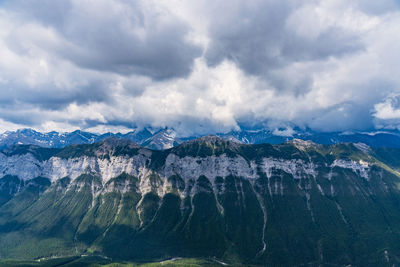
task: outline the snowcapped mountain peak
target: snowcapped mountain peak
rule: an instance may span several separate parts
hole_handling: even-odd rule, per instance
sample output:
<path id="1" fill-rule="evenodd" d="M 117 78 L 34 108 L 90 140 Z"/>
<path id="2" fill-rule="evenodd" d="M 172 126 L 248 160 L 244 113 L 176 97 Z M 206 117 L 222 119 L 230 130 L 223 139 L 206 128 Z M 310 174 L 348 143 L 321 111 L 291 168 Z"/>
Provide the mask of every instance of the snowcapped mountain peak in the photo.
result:
<path id="1" fill-rule="evenodd" d="M 168 149 L 173 147 L 177 145 L 182 142 L 177 138 L 177 133 L 172 129 L 163 129 L 155 133 L 150 137 L 144 141 L 141 145 L 149 148 L 158 150 L 161 149 Z"/>

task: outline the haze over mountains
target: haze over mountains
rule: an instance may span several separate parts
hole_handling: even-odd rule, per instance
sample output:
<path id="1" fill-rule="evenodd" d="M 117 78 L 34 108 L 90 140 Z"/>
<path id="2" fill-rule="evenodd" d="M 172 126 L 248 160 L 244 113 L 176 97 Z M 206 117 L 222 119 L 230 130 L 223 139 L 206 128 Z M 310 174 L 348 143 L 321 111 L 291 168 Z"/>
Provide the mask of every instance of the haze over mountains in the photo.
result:
<path id="1" fill-rule="evenodd" d="M 9 147 L 18 144 L 29 144 L 53 148 L 61 148 L 73 144 L 90 144 L 112 137 L 123 139 L 130 140 L 144 147 L 159 150 L 171 148 L 185 141 L 194 139 L 201 136 L 192 136 L 186 137 L 178 136 L 176 132 L 172 129 L 150 129 L 144 128 L 125 133 L 113 133 L 97 134 L 78 130 L 76 131 L 64 133 L 53 132 L 43 133 L 30 129 L 22 129 L 15 131 L 10 131 L 0 134 L 0 149 Z M 278 144 L 294 139 L 309 140 L 321 144 L 335 144 L 344 142 L 359 143 L 363 143 L 373 147 L 400 147 L 400 131 L 394 131 L 354 132 L 336 132 L 326 133 L 311 131 L 298 130 L 289 132 L 281 131 L 259 130 L 243 130 L 239 131 L 233 131 L 226 133 L 216 133 L 216 135 L 227 140 L 231 140 L 245 144 L 259 144 L 263 143 Z"/>

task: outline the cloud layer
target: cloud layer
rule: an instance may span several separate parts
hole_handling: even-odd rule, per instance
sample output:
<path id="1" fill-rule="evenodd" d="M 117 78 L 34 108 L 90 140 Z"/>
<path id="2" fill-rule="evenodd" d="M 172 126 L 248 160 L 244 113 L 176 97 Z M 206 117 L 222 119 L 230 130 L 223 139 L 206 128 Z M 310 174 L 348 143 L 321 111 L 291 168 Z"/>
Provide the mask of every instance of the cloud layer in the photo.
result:
<path id="1" fill-rule="evenodd" d="M 307 127 L 320 131 L 344 131 L 400 127 L 400 108 L 398 104 L 400 91 L 400 52 L 400 6 L 396 1 L 386 0 L 372 2 L 367 0 L 346 1 L 342 0 L 308 1 L 281 0 L 221 1 L 187 1 L 69 0 L 63 1 L 39 0 L 0 1 L 0 130 L 10 130 L 22 127 L 31 127 L 41 130 L 70 130 L 78 128 L 105 131 L 149 126 L 156 127 L 173 127 L 183 135 L 209 133 L 247 127 L 266 127 L 272 130 L 295 127 Z"/>

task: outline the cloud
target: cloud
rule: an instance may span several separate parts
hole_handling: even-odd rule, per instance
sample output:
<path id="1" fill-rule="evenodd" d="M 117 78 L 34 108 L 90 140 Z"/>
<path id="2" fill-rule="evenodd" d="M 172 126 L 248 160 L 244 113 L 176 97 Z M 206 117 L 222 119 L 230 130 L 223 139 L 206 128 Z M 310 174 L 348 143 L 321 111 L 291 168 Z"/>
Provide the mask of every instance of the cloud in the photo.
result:
<path id="1" fill-rule="evenodd" d="M 338 17 L 331 18 L 331 5 L 313 1 L 309 4 L 302 4 L 291 1 L 249 1 L 245 3 L 241 1 L 233 1 L 231 2 L 220 2 L 212 7 L 215 13 L 211 15 L 212 25 L 217 25 L 210 29 L 211 40 L 206 55 L 209 64 L 214 65 L 218 64 L 225 59 L 231 60 L 248 73 L 263 77 L 273 84 L 278 91 L 290 90 L 294 87 L 301 91 L 309 89 L 310 77 L 313 73 L 302 73 L 303 78 L 295 84 L 287 83 L 288 77 L 281 77 L 280 70 L 299 62 L 309 62 L 326 60 L 330 58 L 340 58 L 345 55 L 363 49 L 360 39 L 360 34 L 346 25 L 337 24 Z M 225 9 L 229 10 L 226 16 L 217 16 Z"/>
<path id="2" fill-rule="evenodd" d="M 375 120 L 375 122 L 378 128 L 395 129 L 400 129 L 400 94 L 392 94 L 383 101 L 374 105 L 374 111 L 373 115 Z"/>
<path id="3" fill-rule="evenodd" d="M 393 95 L 389 97 L 383 102 L 379 103 L 374 106 L 375 108 L 375 112 L 374 114 L 375 118 L 380 119 L 387 120 L 396 119 L 400 119 L 400 96 L 398 95 Z"/>
<path id="4" fill-rule="evenodd" d="M 37 38 L 36 33 L 24 31 L 21 35 L 13 34 L 9 37 L 16 45 L 27 38 L 35 42 L 34 45 L 47 48 L 53 54 L 67 60 L 80 67 L 84 68 L 117 73 L 122 75 L 137 74 L 148 76 L 155 79 L 166 79 L 179 76 L 184 76 L 190 73 L 193 59 L 199 56 L 201 51 L 197 46 L 186 39 L 190 26 L 182 22 L 166 10 L 158 7 L 154 1 L 97 0 L 41 1 L 40 6 L 37 1 L 29 0 L 27 1 L 17 1 L 12 6 L 14 11 L 25 19 L 39 24 L 52 33 L 51 38 Z M 25 25 L 22 30 L 26 30 Z"/>
<path id="5" fill-rule="evenodd" d="M 296 127 L 307 127 L 320 131 L 341 131 L 391 127 L 397 127 L 399 108 L 394 104 L 393 95 L 400 94 L 400 78 L 398 74 L 400 54 L 396 52 L 400 43 L 400 7 L 395 1 L 385 0 L 374 3 L 366 0 L 349 1 L 335 0 L 301 2 L 292 0 L 272 1 L 189 1 L 171 0 L 165 1 L 87 0 L 49 1 L 18 0 L 0 2 L 0 127 L 13 129 L 19 125 L 44 130 L 86 129 L 100 131 L 121 129 L 125 131 L 137 127 L 174 127 L 181 135 L 203 134 L 255 126 L 269 128 L 278 132 Z"/>

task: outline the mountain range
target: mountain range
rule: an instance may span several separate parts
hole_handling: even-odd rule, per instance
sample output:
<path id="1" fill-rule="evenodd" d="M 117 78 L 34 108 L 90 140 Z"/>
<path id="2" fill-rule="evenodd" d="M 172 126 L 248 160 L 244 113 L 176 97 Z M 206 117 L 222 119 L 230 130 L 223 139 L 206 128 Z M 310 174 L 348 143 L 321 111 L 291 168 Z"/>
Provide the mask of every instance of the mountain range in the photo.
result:
<path id="1" fill-rule="evenodd" d="M 30 129 L 22 129 L 15 131 L 10 131 L 0 134 L 0 149 L 9 147 L 18 144 L 28 144 L 51 148 L 60 148 L 75 144 L 92 144 L 110 137 L 129 140 L 139 144 L 144 147 L 157 150 L 169 149 L 183 142 L 201 137 L 202 136 L 180 136 L 172 129 L 165 128 L 156 130 L 144 128 L 145 129 L 136 129 L 130 132 L 124 134 L 120 133 L 111 133 L 97 134 L 78 130 L 71 132 L 62 133 L 54 132 L 43 133 Z M 265 143 L 276 144 L 280 144 L 293 139 L 309 140 L 321 144 L 335 144 L 344 142 L 359 143 L 363 143 L 373 147 L 395 147 L 400 148 L 400 132 L 396 131 L 353 132 L 335 132 L 325 133 L 308 130 L 297 129 L 292 133 L 286 133 L 282 131 L 263 130 L 247 130 L 231 131 L 227 133 L 216 133 L 216 135 L 224 139 L 245 144 L 260 144 Z"/>
<path id="2" fill-rule="evenodd" d="M 251 264 L 265 266 L 391 266 L 400 264 L 400 148 L 374 147 L 359 143 L 345 143 L 324 145 L 298 139 L 275 145 L 267 144 L 244 144 L 214 136 L 207 136 L 185 142 L 166 150 L 151 150 L 129 140 L 113 137 L 91 144 L 70 145 L 62 148 L 49 148 L 32 145 L 14 145 L 0 151 L 0 258 L 34 259 L 76 255 L 98 255 L 116 260 L 153 261 L 179 257 L 210 258 L 234 264 Z"/>

